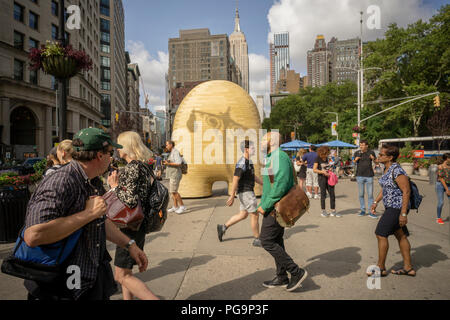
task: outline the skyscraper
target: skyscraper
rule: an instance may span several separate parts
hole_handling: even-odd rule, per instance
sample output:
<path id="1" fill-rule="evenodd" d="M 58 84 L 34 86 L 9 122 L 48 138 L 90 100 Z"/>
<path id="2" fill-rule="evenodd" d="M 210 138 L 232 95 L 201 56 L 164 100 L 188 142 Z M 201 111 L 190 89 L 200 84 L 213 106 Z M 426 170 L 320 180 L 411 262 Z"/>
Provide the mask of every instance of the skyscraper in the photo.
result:
<path id="1" fill-rule="evenodd" d="M 335 40 L 331 48 L 332 58 L 332 81 L 335 81 L 339 84 L 345 81 L 349 80 L 353 82 L 357 83 L 358 77 L 358 72 L 356 71 L 359 67 L 359 54 L 360 38 L 352 38 L 354 39 L 342 40 Z"/>
<path id="2" fill-rule="evenodd" d="M 309 85 L 313 87 L 319 87 L 327 84 L 330 80 L 330 69 L 331 53 L 328 49 L 323 35 L 317 35 L 315 42 L 314 49 L 307 51 L 307 68 Z"/>
<path id="3" fill-rule="evenodd" d="M 231 56 L 235 62 L 237 68 L 238 78 L 241 78 L 241 83 L 238 83 L 249 93 L 249 66 L 248 51 L 248 47 L 244 33 L 240 30 L 240 21 L 238 9 L 236 6 L 235 26 L 234 31 L 229 37 L 230 45 L 230 52 Z"/>
<path id="4" fill-rule="evenodd" d="M 274 39 L 273 44 L 270 45 L 270 52 L 271 74 L 271 93 L 275 92 L 277 83 L 280 78 L 280 73 L 282 69 L 288 70 L 290 67 L 289 41 L 289 32 L 284 32 L 282 33 L 274 33 Z"/>

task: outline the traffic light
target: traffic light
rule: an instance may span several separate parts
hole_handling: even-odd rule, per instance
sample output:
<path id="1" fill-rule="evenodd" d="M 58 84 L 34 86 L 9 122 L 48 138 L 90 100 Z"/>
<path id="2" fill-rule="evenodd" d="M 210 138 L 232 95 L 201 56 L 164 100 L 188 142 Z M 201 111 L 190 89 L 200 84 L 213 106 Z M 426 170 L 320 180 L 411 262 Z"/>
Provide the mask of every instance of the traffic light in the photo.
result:
<path id="1" fill-rule="evenodd" d="M 434 102 L 434 106 L 436 107 L 440 107 L 440 100 L 439 96 L 435 96 L 433 100 Z"/>
<path id="2" fill-rule="evenodd" d="M 119 114 L 120 113 L 116 112 L 115 117 L 116 122 L 120 121 L 119 120 Z"/>

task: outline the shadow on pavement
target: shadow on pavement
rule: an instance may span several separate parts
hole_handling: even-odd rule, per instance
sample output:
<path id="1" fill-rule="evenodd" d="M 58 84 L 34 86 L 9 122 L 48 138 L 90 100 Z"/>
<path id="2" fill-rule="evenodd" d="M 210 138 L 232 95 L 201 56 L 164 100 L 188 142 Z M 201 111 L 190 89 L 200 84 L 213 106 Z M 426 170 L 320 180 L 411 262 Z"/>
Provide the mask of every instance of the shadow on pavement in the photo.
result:
<path id="1" fill-rule="evenodd" d="M 337 278 L 345 276 L 358 271 L 361 268 L 359 264 L 362 259 L 359 253 L 361 249 L 357 247 L 348 247 L 328 252 L 308 259 L 306 262 L 313 261 L 305 267 L 311 277 L 317 276 L 322 274 L 330 278 Z"/>
<path id="2" fill-rule="evenodd" d="M 210 288 L 205 291 L 195 294 L 187 298 L 186 300 L 250 300 L 254 296 L 266 290 L 286 290 L 283 288 L 266 288 L 261 284 L 265 281 L 273 279 L 275 275 L 275 269 L 267 269 L 265 270 L 257 271 L 247 276 L 217 285 Z M 320 289 L 310 278 L 306 278 L 302 285 L 303 286 L 294 292 L 304 291 L 308 291 Z"/>
<path id="3" fill-rule="evenodd" d="M 358 208 L 354 208 L 352 209 L 348 209 L 340 211 L 341 210 L 337 210 L 338 213 L 342 215 L 355 214 L 355 215 L 359 213 L 360 211 L 360 209 Z"/>
<path id="4" fill-rule="evenodd" d="M 449 259 L 448 256 L 439 250 L 443 248 L 441 246 L 432 244 L 427 244 L 429 245 L 424 245 L 420 247 L 415 248 L 411 248 L 411 261 L 413 266 L 416 271 L 422 268 L 428 268 L 432 266 L 432 265 L 441 261 L 445 261 Z M 403 259 L 395 264 L 392 268 L 396 270 L 403 268 Z M 400 250 L 395 253 L 400 254 Z"/>
<path id="5" fill-rule="evenodd" d="M 285 229 L 285 233 L 284 238 L 285 240 L 289 238 L 293 235 L 297 233 L 304 232 L 306 232 L 308 228 L 309 229 L 317 228 L 320 226 L 316 225 L 299 225 L 293 228 Z"/>
<path id="6" fill-rule="evenodd" d="M 214 259 L 214 256 L 206 255 L 195 257 L 193 259 L 189 257 L 185 258 L 176 258 L 165 260 L 159 263 L 159 265 L 149 268 L 146 272 L 133 274 L 138 278 L 145 282 L 168 275 L 180 272 L 185 271 L 190 268 L 205 264 Z"/>

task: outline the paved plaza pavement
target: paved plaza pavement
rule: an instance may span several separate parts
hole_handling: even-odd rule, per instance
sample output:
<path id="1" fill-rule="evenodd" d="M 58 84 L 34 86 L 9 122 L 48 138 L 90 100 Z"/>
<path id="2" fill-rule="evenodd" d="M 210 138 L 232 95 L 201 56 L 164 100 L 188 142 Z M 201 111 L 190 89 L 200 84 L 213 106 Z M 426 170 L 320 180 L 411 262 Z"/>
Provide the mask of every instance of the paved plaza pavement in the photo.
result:
<path id="1" fill-rule="evenodd" d="M 161 232 L 147 235 L 145 249 L 149 259 L 149 267 L 147 271 L 138 275 L 160 298 L 168 300 L 174 299 L 181 300 L 193 299 L 204 300 L 249 300 L 262 299 L 266 300 L 345 299 L 357 300 L 362 299 L 450 299 L 450 275 L 449 202 L 445 203 L 443 213 L 444 225 L 436 224 L 436 195 L 433 186 L 424 181 L 415 181 L 424 197 L 419 213 L 411 212 L 408 219 L 413 264 L 417 273 L 416 277 L 390 275 L 380 279 L 380 289 L 367 289 L 366 268 L 377 263 L 377 243 L 374 232 L 378 220 L 367 217 L 358 217 L 359 207 L 357 184 L 347 179 L 340 181 L 336 188 L 336 205 L 343 218 L 324 218 L 320 216 L 320 200 L 311 200 L 311 209 L 291 228 L 285 230 L 285 244 L 287 251 L 297 263 L 308 271 L 309 276 L 295 292 L 288 292 L 283 288 L 268 289 L 262 286 L 263 281 L 272 279 L 275 274 L 274 260 L 264 249 L 252 246 L 252 236 L 249 218 L 228 229 L 221 244 L 218 239 L 216 225 L 225 223 L 228 218 L 239 210 L 239 203 L 237 199 L 231 208 L 225 206 L 227 196 L 225 183 L 215 183 L 213 196 L 208 198 L 184 200 L 189 212 L 181 215 L 171 214 Z M 21 280 L 0 273 L 0 300 L 25 299 L 26 293 Z M 388 269 L 402 267 L 402 260 L 396 239 L 392 236 L 389 240 L 390 246 L 386 265 Z M 4 258 L 12 248 L 12 244 L 0 245 L 0 259 Z M 114 257 L 115 246 L 108 242 L 110 253 Z M 374 191 L 375 197 L 381 189 L 376 181 Z M 121 299 L 120 292 L 111 299 Z M 384 206 L 380 205 L 378 212 L 382 212 Z"/>

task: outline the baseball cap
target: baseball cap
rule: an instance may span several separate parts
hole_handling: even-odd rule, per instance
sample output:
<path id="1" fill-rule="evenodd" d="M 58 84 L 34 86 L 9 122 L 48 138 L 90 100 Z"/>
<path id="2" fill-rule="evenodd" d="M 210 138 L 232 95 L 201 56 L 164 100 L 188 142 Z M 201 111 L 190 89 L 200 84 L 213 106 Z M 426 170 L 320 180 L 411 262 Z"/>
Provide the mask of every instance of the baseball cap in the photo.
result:
<path id="1" fill-rule="evenodd" d="M 97 128 L 84 128 L 74 135 L 73 139 L 79 139 L 83 142 L 84 146 L 74 146 L 74 150 L 78 152 L 81 151 L 91 151 L 100 150 L 109 145 L 122 150 L 123 146 L 113 142 L 110 136 L 106 132 L 101 129 Z"/>

